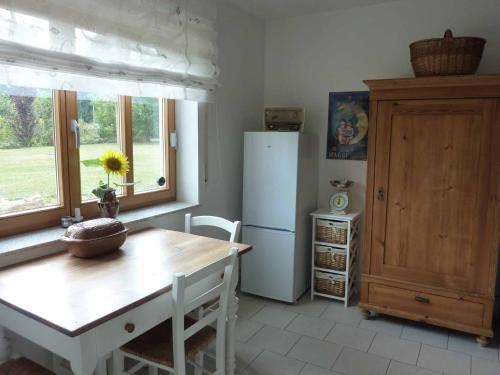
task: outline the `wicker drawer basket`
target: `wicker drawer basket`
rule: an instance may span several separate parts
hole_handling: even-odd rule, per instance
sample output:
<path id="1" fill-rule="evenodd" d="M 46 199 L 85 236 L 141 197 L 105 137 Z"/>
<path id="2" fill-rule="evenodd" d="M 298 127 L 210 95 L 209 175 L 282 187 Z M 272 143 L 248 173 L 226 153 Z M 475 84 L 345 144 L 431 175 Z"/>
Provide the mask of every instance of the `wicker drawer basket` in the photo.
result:
<path id="1" fill-rule="evenodd" d="M 346 254 L 345 250 L 337 249 L 330 247 L 319 245 L 315 245 L 315 263 L 317 267 L 326 268 L 335 270 L 340 271 L 345 271 L 346 267 Z"/>
<path id="2" fill-rule="evenodd" d="M 340 275 L 336 275 L 328 273 L 316 271 L 315 274 L 315 291 L 321 293 L 341 297 L 345 297 L 345 277 Z"/>
<path id="3" fill-rule="evenodd" d="M 344 245 L 348 242 L 347 241 L 348 223 L 329 220 L 317 219 L 316 222 L 316 240 L 318 241 Z"/>

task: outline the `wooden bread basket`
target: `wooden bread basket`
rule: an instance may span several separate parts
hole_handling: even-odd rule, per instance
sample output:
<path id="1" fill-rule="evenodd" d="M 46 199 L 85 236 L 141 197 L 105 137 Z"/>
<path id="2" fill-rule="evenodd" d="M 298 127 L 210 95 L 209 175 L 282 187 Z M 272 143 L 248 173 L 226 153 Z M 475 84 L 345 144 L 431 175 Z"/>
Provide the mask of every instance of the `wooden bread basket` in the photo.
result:
<path id="1" fill-rule="evenodd" d="M 67 243 L 67 250 L 74 256 L 82 258 L 89 258 L 109 253 L 118 249 L 125 242 L 128 230 L 121 222 L 115 219 L 105 218 L 90 220 L 70 226 L 60 240 Z"/>

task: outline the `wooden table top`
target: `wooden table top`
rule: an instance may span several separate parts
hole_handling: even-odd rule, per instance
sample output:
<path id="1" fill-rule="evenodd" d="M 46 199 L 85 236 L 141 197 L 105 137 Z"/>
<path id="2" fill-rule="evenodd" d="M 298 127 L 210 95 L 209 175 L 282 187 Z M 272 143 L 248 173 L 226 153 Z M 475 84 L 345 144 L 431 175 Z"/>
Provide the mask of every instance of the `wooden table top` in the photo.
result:
<path id="1" fill-rule="evenodd" d="M 252 246 L 241 244 L 232 244 L 225 241 L 179 232 L 161 229 L 147 229 L 130 235 L 119 251 L 103 256 L 90 259 L 79 259 L 66 252 L 7 267 L 0 271 L 0 302 L 69 336 L 76 336 L 141 304 L 171 290 L 173 275 L 178 272 L 189 274 L 224 257 L 232 246 L 238 247 L 240 254 L 250 250 Z"/>

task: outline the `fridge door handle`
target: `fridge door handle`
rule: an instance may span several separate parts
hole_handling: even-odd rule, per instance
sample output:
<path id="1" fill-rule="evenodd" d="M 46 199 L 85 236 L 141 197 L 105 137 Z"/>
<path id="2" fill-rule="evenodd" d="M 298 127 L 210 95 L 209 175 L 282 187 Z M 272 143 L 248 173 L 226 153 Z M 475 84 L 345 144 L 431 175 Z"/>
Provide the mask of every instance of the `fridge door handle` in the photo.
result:
<path id="1" fill-rule="evenodd" d="M 262 230 L 276 231 L 288 233 L 294 233 L 296 232 L 287 229 L 281 228 L 273 228 L 264 226 L 252 225 L 243 225 L 244 227 L 249 228 L 261 229 Z"/>

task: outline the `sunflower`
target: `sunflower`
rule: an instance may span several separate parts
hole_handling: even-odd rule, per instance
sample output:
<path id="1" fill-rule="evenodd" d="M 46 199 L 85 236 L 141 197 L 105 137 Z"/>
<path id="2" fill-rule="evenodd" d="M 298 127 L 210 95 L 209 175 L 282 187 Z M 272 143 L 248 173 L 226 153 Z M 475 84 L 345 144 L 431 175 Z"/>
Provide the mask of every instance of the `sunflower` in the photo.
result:
<path id="1" fill-rule="evenodd" d="M 119 151 L 115 150 L 107 150 L 101 155 L 99 159 L 105 171 L 108 175 L 112 174 L 116 175 L 125 176 L 129 170 L 129 163 L 128 158 L 124 154 Z"/>

